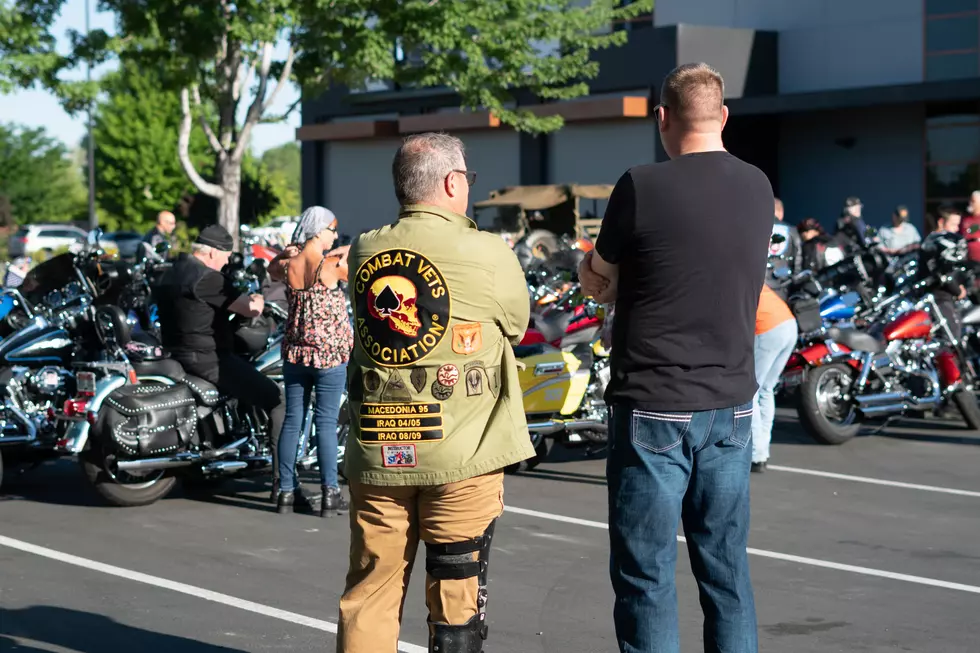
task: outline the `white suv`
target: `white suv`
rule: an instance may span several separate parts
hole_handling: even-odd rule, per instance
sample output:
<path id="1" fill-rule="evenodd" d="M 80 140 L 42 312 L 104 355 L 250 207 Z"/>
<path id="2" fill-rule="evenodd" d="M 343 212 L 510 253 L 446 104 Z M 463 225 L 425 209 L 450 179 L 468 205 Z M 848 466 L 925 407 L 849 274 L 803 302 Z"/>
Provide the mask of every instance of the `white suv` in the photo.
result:
<path id="1" fill-rule="evenodd" d="M 87 240 L 87 232 L 79 228 L 69 225 L 27 225 L 19 229 L 11 236 L 9 246 L 9 256 L 13 258 L 21 256 L 29 256 L 38 252 L 51 253 L 59 249 L 68 248 L 72 250 L 79 249 Z"/>

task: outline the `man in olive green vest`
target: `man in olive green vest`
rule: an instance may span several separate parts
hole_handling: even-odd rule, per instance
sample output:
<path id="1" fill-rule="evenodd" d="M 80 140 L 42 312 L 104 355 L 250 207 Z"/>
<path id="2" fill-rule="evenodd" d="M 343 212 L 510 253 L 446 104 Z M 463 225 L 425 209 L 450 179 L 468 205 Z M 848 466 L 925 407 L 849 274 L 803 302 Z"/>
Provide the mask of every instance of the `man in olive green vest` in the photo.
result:
<path id="1" fill-rule="evenodd" d="M 442 133 L 409 137 L 394 156 L 393 171 L 396 195 L 402 207 L 397 223 L 360 236 L 350 247 L 350 285 L 357 336 L 349 369 L 350 432 L 346 455 L 346 472 L 351 488 L 351 554 L 346 589 L 340 605 L 339 651 L 343 653 L 395 653 L 404 595 L 420 538 L 426 545 L 426 597 L 429 610 L 429 651 L 441 653 L 479 653 L 486 638 L 487 568 L 494 523 L 503 510 L 503 468 L 533 456 L 512 345 L 520 341 L 529 321 L 529 299 L 523 272 L 514 254 L 500 237 L 480 231 L 465 214 L 475 174 L 466 168 L 462 141 Z"/>

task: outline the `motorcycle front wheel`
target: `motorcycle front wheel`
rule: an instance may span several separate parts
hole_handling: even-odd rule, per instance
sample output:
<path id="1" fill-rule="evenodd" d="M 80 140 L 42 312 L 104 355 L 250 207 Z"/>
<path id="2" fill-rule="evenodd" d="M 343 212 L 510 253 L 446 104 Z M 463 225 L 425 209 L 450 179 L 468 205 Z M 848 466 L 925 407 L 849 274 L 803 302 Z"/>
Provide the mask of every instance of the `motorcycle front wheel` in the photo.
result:
<path id="1" fill-rule="evenodd" d="M 150 505 L 167 496 L 175 485 L 176 478 L 165 470 L 154 471 L 138 476 L 118 471 L 114 473 L 109 469 L 104 456 L 98 448 L 93 449 L 82 453 L 79 458 L 83 473 L 98 493 L 110 503 L 120 507 L 133 507 Z"/>
<path id="2" fill-rule="evenodd" d="M 854 380 L 854 370 L 846 364 L 833 364 L 809 369 L 800 388 L 800 401 L 798 407 L 798 414 L 804 431 L 820 444 L 840 445 L 850 440 L 859 433 L 861 425 L 853 401 L 844 399 L 849 392 Z"/>
<path id="3" fill-rule="evenodd" d="M 968 426 L 972 430 L 980 430 L 980 404 L 978 404 L 977 397 L 972 390 L 962 389 L 953 394 L 952 399 Z"/>

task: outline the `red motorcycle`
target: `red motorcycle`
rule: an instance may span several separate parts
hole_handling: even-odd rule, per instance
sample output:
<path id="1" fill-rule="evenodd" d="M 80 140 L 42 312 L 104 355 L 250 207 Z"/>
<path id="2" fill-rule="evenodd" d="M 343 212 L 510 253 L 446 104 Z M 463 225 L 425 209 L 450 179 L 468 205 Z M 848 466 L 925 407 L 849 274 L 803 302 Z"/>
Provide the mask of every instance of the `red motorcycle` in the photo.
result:
<path id="1" fill-rule="evenodd" d="M 563 348 L 584 343 L 592 343 L 601 329 L 605 315 L 605 308 L 593 300 L 582 295 L 580 285 L 572 282 L 561 295 L 548 304 L 548 308 L 539 313 L 532 314 L 531 323 L 520 345 L 550 344 L 558 348 Z"/>
<path id="2" fill-rule="evenodd" d="M 791 357 L 784 374 L 788 386 L 801 377 L 798 411 L 802 426 L 816 441 L 827 444 L 841 444 L 853 438 L 866 420 L 898 416 L 907 411 L 933 410 L 951 401 L 955 404 L 972 430 L 980 429 L 980 407 L 975 394 L 977 375 L 962 346 L 953 335 L 932 294 L 926 294 L 914 304 L 896 295 L 896 301 L 883 303 L 881 318 L 866 331 L 855 329 L 827 329 L 825 341 L 808 344 Z"/>

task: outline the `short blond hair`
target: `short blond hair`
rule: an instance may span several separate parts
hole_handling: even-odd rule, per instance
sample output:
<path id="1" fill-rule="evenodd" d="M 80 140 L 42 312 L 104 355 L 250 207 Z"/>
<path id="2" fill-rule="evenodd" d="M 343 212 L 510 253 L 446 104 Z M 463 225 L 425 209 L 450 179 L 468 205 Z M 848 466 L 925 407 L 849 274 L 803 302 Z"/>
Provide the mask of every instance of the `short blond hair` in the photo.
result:
<path id="1" fill-rule="evenodd" d="M 663 82 L 660 98 L 661 103 L 668 108 L 678 121 L 691 125 L 705 122 L 722 120 L 724 101 L 724 81 L 720 73 L 706 63 L 692 63 L 679 66 L 669 73 Z"/>

